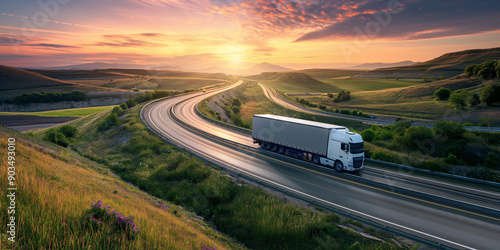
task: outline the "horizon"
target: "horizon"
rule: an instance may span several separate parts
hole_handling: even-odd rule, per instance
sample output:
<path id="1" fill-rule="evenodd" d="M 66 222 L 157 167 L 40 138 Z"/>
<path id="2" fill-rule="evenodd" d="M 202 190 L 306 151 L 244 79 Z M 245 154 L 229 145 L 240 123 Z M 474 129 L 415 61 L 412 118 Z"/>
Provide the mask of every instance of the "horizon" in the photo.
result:
<path id="1" fill-rule="evenodd" d="M 499 47 L 500 33 L 500 17 L 495 13 L 500 6 L 497 1 L 441 1 L 437 3 L 429 0 L 413 1 L 323 1 L 319 0 L 301 1 L 200 0 L 196 3 L 186 0 L 137 0 L 88 2 L 65 0 L 55 0 L 41 1 L 36 5 L 25 0 L 4 3 L 0 17 L 0 64 L 17 67 L 54 67 L 99 62 L 118 64 L 135 64 L 153 67 L 158 66 L 180 67 L 185 70 L 198 70 L 206 68 L 244 69 L 265 62 L 293 69 L 318 68 L 346 68 L 367 63 L 394 63 L 404 61 L 423 62 L 450 52 Z"/>

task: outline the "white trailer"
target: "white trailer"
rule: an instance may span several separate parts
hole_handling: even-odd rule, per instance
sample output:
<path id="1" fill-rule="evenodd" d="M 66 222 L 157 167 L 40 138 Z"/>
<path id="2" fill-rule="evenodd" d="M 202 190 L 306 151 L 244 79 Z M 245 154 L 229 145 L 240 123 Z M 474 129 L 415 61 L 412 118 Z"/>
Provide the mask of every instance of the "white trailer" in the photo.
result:
<path id="1" fill-rule="evenodd" d="M 262 148 L 283 154 L 289 154 L 301 157 L 311 156 L 311 160 L 316 164 L 320 164 L 330 166 L 339 171 L 345 170 L 352 171 L 362 169 L 364 160 L 364 144 L 361 135 L 350 131 L 346 127 L 335 125 L 299 119 L 267 114 L 253 115 L 253 122 L 252 135 L 254 143 L 258 143 Z"/>

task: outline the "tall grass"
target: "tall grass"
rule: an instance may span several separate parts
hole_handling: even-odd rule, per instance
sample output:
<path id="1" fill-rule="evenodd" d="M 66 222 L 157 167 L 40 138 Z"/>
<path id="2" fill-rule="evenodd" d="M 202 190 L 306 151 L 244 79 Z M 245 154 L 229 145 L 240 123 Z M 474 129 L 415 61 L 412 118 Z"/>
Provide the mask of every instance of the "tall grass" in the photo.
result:
<path id="1" fill-rule="evenodd" d="M 0 249 L 22 248 L 29 249 L 111 249 L 115 248 L 132 249 L 190 249 L 207 247 L 221 249 L 239 247 L 230 240 L 218 234 L 191 214 L 183 211 L 176 206 L 150 196 L 110 174 L 108 170 L 68 150 L 49 144 L 41 143 L 23 135 L 0 127 L 0 145 L 2 155 L 6 155 L 7 139 L 11 137 L 16 138 L 16 185 L 18 189 L 16 199 L 16 243 L 11 243 L 3 233 L 0 239 Z M 133 240 L 125 234 L 112 235 L 106 228 L 92 228 L 84 219 L 90 209 L 93 200 L 100 200 L 125 216 L 135 216 L 135 222 L 142 231 Z M 3 180 L 0 182 L 1 208 L 7 207 L 6 193 L 8 182 Z M 7 224 L 7 211 L 3 208 L 0 219 L 3 226 Z M 7 167 L 1 167 L 0 174 L 1 178 L 7 178 Z"/>
<path id="2" fill-rule="evenodd" d="M 154 196 L 171 201 L 196 213 L 213 222 L 219 230 L 236 238 L 251 248 L 262 249 L 311 249 L 321 245 L 334 246 L 342 248 L 361 247 L 370 249 L 381 247 L 392 248 L 389 244 L 380 243 L 363 238 L 347 229 L 343 229 L 334 225 L 341 220 L 334 214 L 321 214 L 295 205 L 287 204 L 265 192 L 253 187 L 240 187 L 228 177 L 221 174 L 210 166 L 165 142 L 147 129 L 141 122 L 139 116 L 140 107 L 135 107 L 127 111 L 128 115 L 118 124 L 106 131 L 94 131 L 71 141 L 71 146 L 83 155 L 103 163 L 123 178 Z"/>

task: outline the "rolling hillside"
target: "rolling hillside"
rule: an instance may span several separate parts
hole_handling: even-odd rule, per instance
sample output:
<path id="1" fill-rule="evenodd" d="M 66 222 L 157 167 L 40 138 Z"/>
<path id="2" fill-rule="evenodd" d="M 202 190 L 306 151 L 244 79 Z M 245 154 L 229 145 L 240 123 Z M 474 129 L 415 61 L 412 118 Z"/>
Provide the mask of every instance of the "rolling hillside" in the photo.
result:
<path id="1" fill-rule="evenodd" d="M 232 240 L 209 227 L 201 218 L 169 202 L 156 198 L 125 182 L 98 163 L 89 160 L 72 151 L 5 128 L 0 126 L 0 145 L 7 155 L 8 138 L 15 138 L 16 194 L 16 244 L 8 241 L 5 233 L 0 239 L 0 249 L 176 249 L 238 249 L 243 247 Z M 131 237 L 125 228 L 117 228 L 109 221 L 95 215 L 97 223 L 88 217 L 92 204 L 99 200 L 105 206 L 109 206 L 125 216 L 131 215 L 136 226 L 140 230 L 137 236 Z M 3 197 L 7 196 L 8 181 L 0 181 L 1 193 Z M 4 225 L 8 224 L 9 216 L 6 209 L 0 216 L 0 222 Z M 1 167 L 0 173 L 6 180 L 8 167 Z M 3 208 L 7 207 L 4 199 L 0 203 Z"/>
<path id="2" fill-rule="evenodd" d="M 338 92 L 339 88 L 335 87 L 335 86 L 316 79 L 312 77 L 307 73 L 298 71 L 299 72 L 267 72 L 256 75 L 249 77 L 250 79 L 260 81 L 264 83 L 268 84 L 279 91 L 288 93 L 293 92 L 307 93 L 320 92 Z"/>
<path id="3" fill-rule="evenodd" d="M 358 75 L 355 77 L 376 78 L 421 78 L 425 76 L 444 76 L 448 78 L 461 74 L 468 65 L 480 63 L 489 60 L 495 60 L 500 58 L 500 47 L 496 48 L 468 50 L 450 53 L 448 53 L 434 59 L 427 61 L 407 66 L 384 68 L 369 71 Z"/>
<path id="4" fill-rule="evenodd" d="M 68 82 L 56 79 L 18 68 L 0 65 L 0 99 L 9 99 L 13 97 L 24 93 L 45 92 L 71 91 L 76 90 L 87 91 L 85 92 L 122 91 L 116 89 Z"/>

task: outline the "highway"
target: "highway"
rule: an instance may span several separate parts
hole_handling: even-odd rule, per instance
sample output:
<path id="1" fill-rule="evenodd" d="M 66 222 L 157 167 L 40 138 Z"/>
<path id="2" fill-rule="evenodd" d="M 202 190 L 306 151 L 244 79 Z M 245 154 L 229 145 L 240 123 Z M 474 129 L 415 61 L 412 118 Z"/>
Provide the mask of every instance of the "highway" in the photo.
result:
<path id="1" fill-rule="evenodd" d="M 327 116 L 346 119 L 357 121 L 368 124 L 379 125 L 391 125 L 396 122 L 392 120 L 387 120 L 364 118 L 341 114 L 333 113 L 322 111 L 310 109 L 289 101 L 284 98 L 272 88 L 266 85 L 259 83 L 266 97 L 272 101 L 282 106 L 296 111 L 317 115 Z M 500 127 L 486 127 L 464 126 L 465 129 L 475 131 L 500 132 Z M 433 126 L 431 121 L 425 123 L 422 121 L 417 122 L 412 122 L 412 126 L 424 126 L 430 128 L 434 127 Z"/>
<path id="2" fill-rule="evenodd" d="M 453 202 L 460 202 L 496 212 L 500 211 L 500 193 L 496 190 L 488 190 L 463 186 L 459 184 L 413 176 L 400 172 L 389 171 L 368 166 L 358 174 L 340 173 L 325 167 L 313 165 L 307 162 L 289 157 L 285 160 L 281 157 L 273 157 L 271 153 L 259 148 L 252 143 L 252 138 L 247 134 L 208 122 L 197 115 L 196 104 L 209 96 L 225 91 L 228 87 L 203 93 L 196 93 L 175 97 L 152 103 L 143 109 L 143 117 L 146 124 L 153 130 L 181 148 L 185 148 L 199 156 L 245 174 L 261 178 L 263 181 L 284 187 L 294 192 L 301 193 L 334 207 L 389 226 L 450 247 L 461 249 L 497 249 L 500 244 L 500 217 L 475 211 L 466 207 L 456 207 Z M 238 147 L 205 137 L 187 128 L 174 119 L 173 115 L 187 124 L 214 135 L 248 147 Z M 400 192 L 401 188 L 438 197 L 450 198 L 452 203 L 436 200 L 425 199 L 411 192 Z"/>

